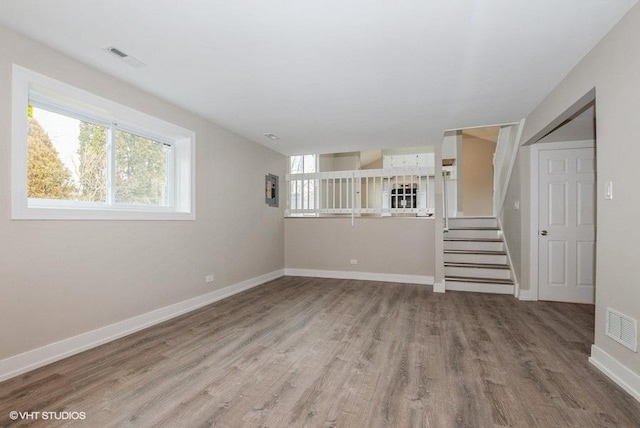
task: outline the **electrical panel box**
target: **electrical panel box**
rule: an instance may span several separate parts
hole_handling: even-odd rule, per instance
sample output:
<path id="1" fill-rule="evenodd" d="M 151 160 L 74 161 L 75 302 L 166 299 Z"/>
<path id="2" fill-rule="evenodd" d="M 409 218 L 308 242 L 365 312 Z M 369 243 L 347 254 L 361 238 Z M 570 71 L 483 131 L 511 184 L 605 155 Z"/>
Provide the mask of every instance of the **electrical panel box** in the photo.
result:
<path id="1" fill-rule="evenodd" d="M 279 190 L 278 183 L 279 179 L 278 176 L 271 174 L 267 174 L 265 177 L 265 203 L 269 206 L 274 207 L 278 207 L 279 203 L 279 197 L 278 199 Z"/>

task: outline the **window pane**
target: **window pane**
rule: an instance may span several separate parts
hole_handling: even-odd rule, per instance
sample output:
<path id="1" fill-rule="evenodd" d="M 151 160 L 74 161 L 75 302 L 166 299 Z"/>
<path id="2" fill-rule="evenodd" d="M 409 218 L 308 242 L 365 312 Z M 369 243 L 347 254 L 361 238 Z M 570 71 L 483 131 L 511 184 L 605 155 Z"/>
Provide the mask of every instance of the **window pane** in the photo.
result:
<path id="1" fill-rule="evenodd" d="M 73 118 L 33 106 L 29 118 L 28 155 L 28 198 L 106 202 L 106 153 L 107 129 L 103 126 Z"/>
<path id="2" fill-rule="evenodd" d="M 314 155 L 305 155 L 304 158 L 304 173 L 315 173 L 316 171 L 316 156 Z"/>
<path id="3" fill-rule="evenodd" d="M 167 206 L 168 160 L 171 146 L 121 130 L 116 130 L 115 136 L 116 144 L 115 181 L 116 185 L 115 192 L 115 199 L 116 203 L 155 205 Z"/>
<path id="4" fill-rule="evenodd" d="M 291 156 L 290 159 L 290 171 L 292 174 L 296 174 L 304 172 L 303 171 L 303 156 Z"/>

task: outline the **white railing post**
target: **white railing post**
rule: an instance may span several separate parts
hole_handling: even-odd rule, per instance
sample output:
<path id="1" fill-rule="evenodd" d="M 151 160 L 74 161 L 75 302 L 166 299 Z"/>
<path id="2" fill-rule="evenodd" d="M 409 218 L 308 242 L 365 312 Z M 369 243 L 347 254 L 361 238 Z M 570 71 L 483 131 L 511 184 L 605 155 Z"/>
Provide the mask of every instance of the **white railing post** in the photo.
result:
<path id="1" fill-rule="evenodd" d="M 448 195 L 448 188 L 447 184 L 448 172 L 443 172 L 443 186 L 444 220 L 444 231 L 447 232 L 449 231 L 449 218 Z"/>
<path id="2" fill-rule="evenodd" d="M 351 214 L 351 225 L 354 226 L 355 224 L 355 214 L 356 210 L 355 201 L 356 200 L 355 195 L 355 171 L 352 171 L 351 178 L 351 203 L 352 207 Z"/>

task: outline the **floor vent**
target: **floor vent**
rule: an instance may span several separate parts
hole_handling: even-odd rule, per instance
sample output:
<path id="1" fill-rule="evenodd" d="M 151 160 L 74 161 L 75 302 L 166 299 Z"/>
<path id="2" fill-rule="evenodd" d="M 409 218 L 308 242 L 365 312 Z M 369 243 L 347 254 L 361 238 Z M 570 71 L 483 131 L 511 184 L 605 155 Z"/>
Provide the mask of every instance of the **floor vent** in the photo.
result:
<path id="1" fill-rule="evenodd" d="M 607 308 L 607 312 L 606 335 L 635 352 L 637 352 L 637 324 L 635 320 L 610 308 Z"/>

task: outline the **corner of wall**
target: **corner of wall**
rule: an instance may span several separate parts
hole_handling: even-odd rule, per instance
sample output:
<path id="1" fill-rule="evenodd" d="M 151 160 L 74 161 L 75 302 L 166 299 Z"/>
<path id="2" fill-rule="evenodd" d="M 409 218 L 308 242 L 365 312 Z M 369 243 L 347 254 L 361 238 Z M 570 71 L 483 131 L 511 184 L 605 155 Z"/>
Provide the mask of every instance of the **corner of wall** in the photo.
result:
<path id="1" fill-rule="evenodd" d="M 598 346 L 592 344 L 591 355 L 589 358 L 589 362 L 599 369 L 599 370 L 623 389 L 640 402 L 640 375 L 636 374 Z"/>

